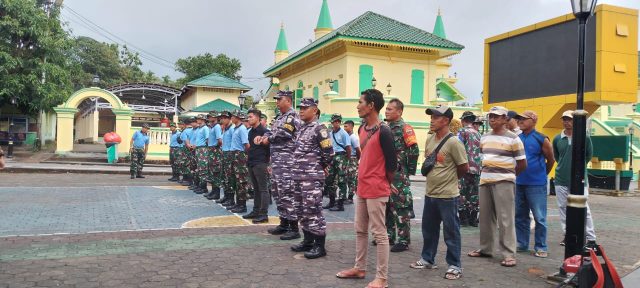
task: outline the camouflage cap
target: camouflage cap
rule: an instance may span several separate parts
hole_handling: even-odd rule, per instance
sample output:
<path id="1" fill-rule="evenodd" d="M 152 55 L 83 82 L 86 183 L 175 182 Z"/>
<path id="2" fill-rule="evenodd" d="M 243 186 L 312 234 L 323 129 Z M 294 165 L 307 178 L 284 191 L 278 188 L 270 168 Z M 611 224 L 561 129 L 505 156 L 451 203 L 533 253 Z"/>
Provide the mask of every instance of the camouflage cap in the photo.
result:
<path id="1" fill-rule="evenodd" d="M 299 107 L 307 107 L 316 106 L 317 108 L 318 102 L 318 101 L 311 97 L 303 97 L 300 102 Z"/>
<path id="2" fill-rule="evenodd" d="M 200 114 L 196 116 L 196 120 L 206 120 L 206 118 L 204 114 Z"/>
<path id="3" fill-rule="evenodd" d="M 142 128 L 146 128 L 149 129 L 150 127 L 148 123 L 143 123 L 142 126 Z"/>
<path id="4" fill-rule="evenodd" d="M 275 96 L 274 95 L 274 99 L 279 99 L 286 96 L 292 99 L 293 99 L 293 91 L 291 91 L 279 90 Z"/>
<path id="5" fill-rule="evenodd" d="M 229 118 L 231 117 L 231 113 L 228 111 L 222 111 L 219 116 L 220 117 L 225 117 Z"/>
<path id="6" fill-rule="evenodd" d="M 331 117 L 331 121 L 332 123 L 336 121 L 342 121 L 342 117 L 341 114 L 337 113 L 333 113 Z"/>
<path id="7" fill-rule="evenodd" d="M 207 115 L 207 117 L 218 117 L 219 115 L 219 113 L 218 112 L 214 110 L 215 111 L 210 111 Z"/>
<path id="8" fill-rule="evenodd" d="M 460 118 L 462 120 L 468 118 L 469 121 L 475 121 L 476 117 L 476 115 L 471 111 L 465 111 Z"/>

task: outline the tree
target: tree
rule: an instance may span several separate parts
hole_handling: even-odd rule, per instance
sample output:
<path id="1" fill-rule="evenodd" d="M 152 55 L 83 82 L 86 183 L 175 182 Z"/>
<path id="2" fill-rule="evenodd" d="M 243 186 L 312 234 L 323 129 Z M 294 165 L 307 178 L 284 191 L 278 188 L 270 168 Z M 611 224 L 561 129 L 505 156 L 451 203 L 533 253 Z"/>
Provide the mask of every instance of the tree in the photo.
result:
<path id="1" fill-rule="evenodd" d="M 175 64 L 176 70 L 185 74 L 186 76 L 176 81 L 183 85 L 191 81 L 212 73 L 217 73 L 236 80 L 240 80 L 241 76 L 239 74 L 241 67 L 241 62 L 235 58 L 230 58 L 224 54 L 219 54 L 214 57 L 209 53 L 205 53 L 204 55 L 191 56 L 186 58 L 178 59 Z"/>
<path id="2" fill-rule="evenodd" d="M 49 17 L 43 9 L 43 1 L 25 0 L 1 0 L 0 5 L 0 103 L 13 102 L 25 113 L 33 115 L 43 109 L 49 109 L 63 102 L 73 91 L 70 74 L 74 70 L 69 53 L 72 47 L 72 40 L 68 33 L 64 30 L 59 19 L 59 7 L 52 6 Z"/>
<path id="3" fill-rule="evenodd" d="M 92 86 L 92 82 L 94 75 L 98 75 L 100 79 L 100 86 L 106 87 L 122 83 L 123 71 L 120 66 L 120 62 L 119 49 L 117 44 L 109 44 L 98 41 L 89 37 L 81 36 L 74 40 L 73 58 L 74 62 L 80 68 L 80 72 L 72 74 L 75 89 Z"/>

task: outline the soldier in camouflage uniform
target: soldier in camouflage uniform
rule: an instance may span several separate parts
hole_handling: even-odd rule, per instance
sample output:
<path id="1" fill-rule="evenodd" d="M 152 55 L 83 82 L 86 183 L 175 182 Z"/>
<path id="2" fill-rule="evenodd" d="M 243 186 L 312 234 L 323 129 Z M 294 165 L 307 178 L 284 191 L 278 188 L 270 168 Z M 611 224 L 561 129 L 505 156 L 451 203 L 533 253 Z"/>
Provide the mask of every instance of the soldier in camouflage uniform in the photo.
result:
<path id="1" fill-rule="evenodd" d="M 231 113 L 227 111 L 222 111 L 220 119 L 223 130 L 222 151 L 222 169 L 221 173 L 222 185 L 224 192 L 224 197 L 216 201 L 224 206 L 230 206 L 235 205 L 234 192 L 236 188 L 233 179 L 234 179 L 232 166 L 233 162 L 233 155 L 231 149 L 231 143 L 235 126 L 230 121 Z"/>
<path id="2" fill-rule="evenodd" d="M 478 194 L 482 159 L 481 156 L 480 144 L 481 136 L 479 132 L 473 127 L 476 117 L 471 111 L 465 111 L 462 116 L 461 120 L 463 127 L 459 130 L 458 137 L 465 147 L 468 158 L 469 170 L 459 181 L 460 192 L 461 193 L 459 210 L 460 222 L 460 226 L 478 226 L 478 213 L 479 209 Z"/>
<path id="3" fill-rule="evenodd" d="M 191 133 L 189 136 L 189 140 L 188 144 L 189 150 L 188 159 L 189 157 L 189 162 L 190 172 L 192 176 L 192 184 L 188 189 L 195 191 L 198 186 L 199 188 L 200 178 L 197 172 L 197 167 L 196 150 L 197 146 L 195 145 L 198 135 L 199 125 L 196 118 L 192 116 L 191 121 L 191 126 L 192 128 Z"/>
<path id="4" fill-rule="evenodd" d="M 210 132 L 208 141 L 209 155 L 208 163 L 209 167 L 207 175 L 207 181 L 212 184 L 211 192 L 205 195 L 206 198 L 210 200 L 218 200 L 220 197 L 220 188 L 222 187 L 221 174 L 220 176 L 222 157 L 221 145 L 222 143 L 222 131 L 221 126 L 218 122 L 218 117 L 221 115 L 215 111 L 211 111 L 208 115 L 210 122 Z"/>
<path id="5" fill-rule="evenodd" d="M 274 98 L 280 114 L 275 120 L 271 130 L 258 140 L 264 145 L 270 144 L 270 157 L 272 172 L 272 191 L 275 197 L 276 203 L 280 218 L 280 225 L 267 231 L 273 235 L 279 235 L 284 234 L 279 239 L 286 240 L 300 238 L 297 224 L 298 220 L 295 210 L 295 204 L 293 195 L 292 178 L 293 155 L 295 148 L 295 138 L 299 130 L 301 123 L 298 115 L 292 107 L 293 103 L 293 92 L 289 91 L 279 91 Z"/>
<path id="6" fill-rule="evenodd" d="M 399 99 L 392 99 L 388 104 L 385 112 L 386 120 L 390 127 L 394 137 L 394 141 L 398 163 L 398 170 L 395 174 L 393 184 L 397 189 L 399 193 L 395 194 L 391 193 L 387 207 L 386 220 L 387 232 L 390 244 L 394 244 L 390 251 L 395 252 L 407 251 L 410 241 L 410 214 L 413 200 L 410 188 L 410 175 L 415 175 L 418 157 L 419 157 L 419 149 L 415 133 L 412 127 L 404 122 L 402 118 L 403 104 Z"/>
<path id="7" fill-rule="evenodd" d="M 198 115 L 196 119 L 197 120 L 198 128 L 196 134 L 194 146 L 195 146 L 196 173 L 198 176 L 198 182 L 194 190 L 195 193 L 198 194 L 208 193 L 207 183 L 209 167 L 208 160 L 209 162 L 209 154 L 210 150 L 207 144 L 208 142 L 210 130 L 206 124 L 206 120 L 204 115 Z"/>
<path id="8" fill-rule="evenodd" d="M 351 143 L 351 139 L 346 131 L 341 127 L 342 117 L 340 114 L 333 114 L 331 118 L 332 130 L 330 130 L 329 137 L 332 141 L 334 156 L 328 170 L 328 175 L 325 182 L 325 193 L 328 194 L 330 201 L 323 209 L 328 209 L 331 211 L 344 211 L 344 202 L 347 198 L 347 170 L 351 157 L 352 150 Z M 338 196 L 337 205 L 334 205 L 336 196 Z M 338 188 L 340 193 L 336 195 Z"/>
<path id="9" fill-rule="evenodd" d="M 247 153 L 249 147 L 247 127 L 241 121 L 247 117 L 243 112 L 238 111 L 233 114 L 231 119 L 235 127 L 233 133 L 231 146 L 232 156 L 233 182 L 236 188 L 236 205 L 227 206 L 226 209 L 234 213 L 245 213 L 247 210 L 246 206 L 248 183 L 248 178 Z"/>
<path id="10" fill-rule="evenodd" d="M 180 139 L 182 142 L 182 147 L 179 160 L 181 169 L 181 174 L 183 175 L 183 179 L 181 183 L 184 186 L 190 186 L 192 183 L 192 175 L 190 169 L 189 155 L 190 151 L 188 146 L 189 142 L 190 136 L 193 130 L 191 126 L 191 118 L 186 118 L 181 125 L 181 132 Z"/>
<path id="11" fill-rule="evenodd" d="M 144 163 L 148 149 L 149 141 L 149 137 L 148 132 L 150 128 L 148 124 L 144 123 L 141 130 L 134 133 L 131 139 L 130 144 L 130 150 L 131 160 L 130 169 L 131 179 L 138 178 L 145 178 L 142 174 Z"/>
<path id="12" fill-rule="evenodd" d="M 348 197 L 344 204 L 353 204 L 353 198 L 357 190 L 358 167 L 361 151 L 359 142 L 359 138 L 357 134 L 353 133 L 354 127 L 354 122 L 350 120 L 344 122 L 344 130 L 350 135 L 352 151 L 350 160 L 348 164 L 347 173 L 347 184 L 349 191 Z"/>
<path id="13" fill-rule="evenodd" d="M 172 170 L 172 177 L 167 180 L 174 182 L 179 181 L 179 168 L 178 155 L 181 148 L 181 141 L 177 140 L 180 138 L 180 131 L 178 131 L 176 123 L 171 123 L 170 126 L 171 135 L 170 138 L 170 154 L 169 152 L 170 159 L 170 163 Z"/>
<path id="14" fill-rule="evenodd" d="M 326 220 L 322 213 L 322 205 L 325 170 L 330 165 L 333 150 L 328 130 L 323 124 L 319 123 L 316 116 L 317 102 L 312 98 L 302 98 L 300 105 L 300 119 L 304 121 L 296 138 L 296 147 L 293 158 L 294 160 L 293 173 L 296 209 L 296 213 L 302 226 L 304 237 L 301 243 L 290 248 L 296 252 L 305 252 L 304 256 L 309 259 L 313 259 L 326 256 L 325 244 L 326 232 Z"/>

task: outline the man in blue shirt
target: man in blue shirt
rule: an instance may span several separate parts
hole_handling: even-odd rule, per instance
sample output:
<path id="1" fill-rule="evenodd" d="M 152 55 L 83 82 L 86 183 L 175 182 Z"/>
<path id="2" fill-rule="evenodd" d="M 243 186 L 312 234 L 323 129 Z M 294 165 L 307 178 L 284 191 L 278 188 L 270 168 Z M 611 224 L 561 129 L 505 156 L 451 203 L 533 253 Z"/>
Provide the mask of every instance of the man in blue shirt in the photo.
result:
<path id="1" fill-rule="evenodd" d="M 192 119 L 188 118 L 183 120 L 181 124 L 181 131 L 180 140 L 182 141 L 181 146 L 181 173 L 183 177 L 181 184 L 184 186 L 192 186 L 192 172 L 190 168 L 190 158 L 189 156 L 190 152 L 188 144 L 193 130 L 191 126 L 191 120 Z"/>
<path id="2" fill-rule="evenodd" d="M 179 180 L 179 153 L 181 145 L 181 140 L 179 141 L 181 132 L 177 130 L 177 123 L 171 123 L 170 126 L 171 133 L 170 140 L 170 163 L 172 170 L 172 177 L 167 180 L 170 181 L 175 182 Z"/>
<path id="3" fill-rule="evenodd" d="M 193 190 L 197 194 L 208 193 L 207 183 L 208 173 L 209 167 L 208 169 L 209 149 L 207 143 L 208 143 L 209 133 L 209 128 L 206 124 L 205 115 L 197 115 L 196 120 L 198 127 L 195 134 L 195 141 L 193 145 L 195 146 L 195 152 L 196 168 L 198 180 Z"/>
<path id="4" fill-rule="evenodd" d="M 130 166 L 131 179 L 138 178 L 145 178 L 142 174 L 144 163 L 148 149 L 149 141 L 149 137 L 148 133 L 149 129 L 149 125 L 145 123 L 140 131 L 136 131 L 133 135 L 130 142 L 131 165 Z"/>
<path id="5" fill-rule="evenodd" d="M 546 218 L 547 212 L 547 176 L 553 167 L 555 162 L 551 143 L 548 137 L 535 130 L 538 117 L 536 113 L 532 111 L 526 111 L 515 116 L 521 131 L 519 137 L 524 145 L 527 163 L 526 169 L 516 177 L 515 206 L 515 219 L 517 246 L 517 252 L 525 252 L 529 251 L 530 230 L 530 211 L 532 212 L 535 223 L 535 233 L 534 256 L 543 258 L 547 257 L 547 246 L 546 242 L 547 230 Z"/>
<path id="6" fill-rule="evenodd" d="M 209 167 L 207 180 L 212 184 L 212 189 L 210 193 L 204 195 L 208 200 L 216 200 L 220 199 L 220 190 L 222 183 L 220 173 L 222 157 L 221 145 L 222 143 L 222 130 L 218 120 L 220 114 L 215 111 L 211 111 L 208 115 L 210 126 L 210 131 L 208 140 L 209 154 L 208 163 Z"/>
<path id="7" fill-rule="evenodd" d="M 249 148 L 248 133 L 247 129 L 241 121 L 247 117 L 243 112 L 238 111 L 233 114 L 231 119 L 235 127 L 232 138 L 231 149 L 233 157 L 233 178 L 232 182 L 235 183 L 236 190 L 236 205 L 232 205 L 225 207 L 233 213 L 244 213 L 247 211 L 246 207 L 248 179 L 247 152 Z"/>
<path id="8" fill-rule="evenodd" d="M 189 154 L 188 152 L 190 172 L 192 176 L 192 185 L 188 187 L 191 190 L 195 190 L 198 186 L 200 182 L 199 177 L 197 171 L 197 160 L 195 156 L 197 146 L 195 145 L 196 139 L 198 136 L 199 125 L 196 118 L 192 116 L 191 121 L 192 132 L 189 134 L 189 138 L 187 142 Z"/>
<path id="9" fill-rule="evenodd" d="M 332 115 L 331 119 L 332 129 L 329 133 L 329 139 L 331 139 L 335 154 L 331 163 L 328 169 L 328 175 L 325 182 L 325 190 L 328 195 L 330 200 L 329 204 L 322 208 L 332 211 L 344 211 L 344 202 L 347 197 L 347 177 L 346 173 L 350 159 L 352 154 L 351 139 L 348 133 L 341 127 L 342 120 L 342 116 L 336 113 Z M 339 188 L 341 190 L 338 198 L 337 205 L 335 205 L 336 193 Z"/>
<path id="10" fill-rule="evenodd" d="M 227 111 L 223 111 L 220 118 L 221 122 L 221 127 L 223 132 L 222 141 L 222 179 L 224 194 L 223 198 L 216 201 L 224 206 L 230 206 L 235 205 L 234 192 L 236 187 L 234 186 L 233 179 L 233 171 L 232 167 L 233 163 L 233 154 L 231 148 L 233 134 L 235 127 L 230 121 L 231 113 Z"/>

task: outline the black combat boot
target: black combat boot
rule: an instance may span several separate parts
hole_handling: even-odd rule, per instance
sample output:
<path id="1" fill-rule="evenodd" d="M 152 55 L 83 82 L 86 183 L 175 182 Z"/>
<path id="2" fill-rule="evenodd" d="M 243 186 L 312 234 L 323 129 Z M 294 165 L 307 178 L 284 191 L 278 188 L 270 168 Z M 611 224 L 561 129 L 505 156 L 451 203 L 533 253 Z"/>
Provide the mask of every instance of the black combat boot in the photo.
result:
<path id="1" fill-rule="evenodd" d="M 312 233 L 312 235 L 314 239 L 314 244 L 313 248 L 309 251 L 304 253 L 304 257 L 308 259 L 315 259 L 321 257 L 326 256 L 325 244 L 326 236 L 322 236 L 314 235 Z"/>
<path id="2" fill-rule="evenodd" d="M 209 193 L 207 185 L 207 182 L 203 181 L 200 186 L 200 188 L 199 192 L 195 192 L 198 194 L 207 194 Z"/>
<path id="3" fill-rule="evenodd" d="M 222 204 L 227 210 L 229 210 L 233 209 L 236 204 L 233 195 L 230 195 L 230 197 L 228 201 Z"/>
<path id="4" fill-rule="evenodd" d="M 239 200 L 237 204 L 234 208 L 230 210 L 233 213 L 246 213 L 247 211 L 246 205 L 246 201 L 243 201 Z"/>
<path id="5" fill-rule="evenodd" d="M 136 178 L 144 178 L 146 177 L 142 175 L 142 172 L 138 172 L 136 176 Z"/>
<path id="6" fill-rule="evenodd" d="M 314 241 L 313 234 L 305 230 L 301 230 L 303 231 L 303 239 L 299 244 L 291 246 L 291 250 L 295 252 L 306 252 L 311 250 L 314 246 Z"/>
<path id="7" fill-rule="evenodd" d="M 135 179 L 136 177 L 135 173 L 131 173 L 131 179 Z"/>
<path id="8" fill-rule="evenodd" d="M 281 235 L 287 232 L 288 225 L 288 220 L 282 217 L 280 217 L 280 224 L 277 226 L 273 228 L 268 229 L 267 231 L 269 234 L 276 235 Z"/>
<path id="9" fill-rule="evenodd" d="M 334 207 L 335 205 L 335 197 L 329 196 L 330 202 L 326 205 L 321 208 L 325 209 L 329 209 Z"/>
<path id="10" fill-rule="evenodd" d="M 167 180 L 170 181 L 174 182 L 179 180 L 179 178 L 175 168 L 172 167 L 172 177 Z"/>
<path id="11" fill-rule="evenodd" d="M 328 209 L 331 211 L 344 211 L 344 199 L 338 199 L 337 201 L 337 205 Z"/>
<path id="12" fill-rule="evenodd" d="M 216 200 L 220 199 L 220 188 L 218 187 L 213 187 L 212 185 L 212 195 L 211 200 Z"/>
<path id="13" fill-rule="evenodd" d="M 184 175 L 183 178 L 182 184 L 180 185 L 185 186 L 190 186 L 192 185 L 191 176 L 187 175 Z"/>
<path id="14" fill-rule="evenodd" d="M 292 221 L 288 220 L 289 226 L 286 233 L 285 233 L 279 238 L 282 240 L 291 240 L 300 238 L 301 236 L 299 232 L 298 225 L 298 221 Z"/>
<path id="15" fill-rule="evenodd" d="M 263 214 L 256 216 L 252 221 L 253 224 L 267 223 L 269 220 L 268 216 L 266 214 Z"/>
<path id="16" fill-rule="evenodd" d="M 258 215 L 258 213 L 254 210 L 251 211 L 251 212 L 247 214 L 242 216 L 243 219 L 253 219 L 257 217 Z"/>
<path id="17" fill-rule="evenodd" d="M 194 193 L 198 194 L 202 194 L 201 182 L 199 181 L 198 181 L 193 184 L 193 188 L 191 189 Z"/>
<path id="18" fill-rule="evenodd" d="M 216 200 L 215 202 L 219 204 L 222 204 L 229 201 L 230 197 L 228 193 L 224 193 L 223 198 L 221 199 Z"/>

